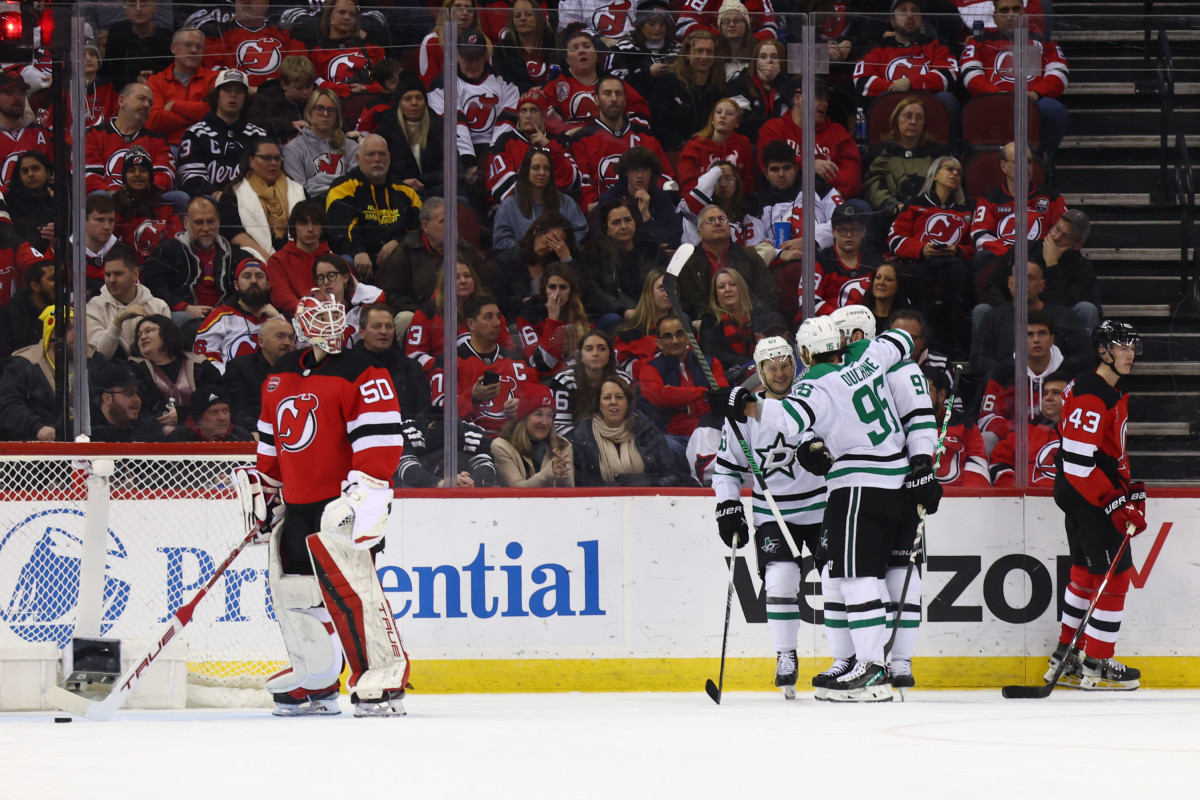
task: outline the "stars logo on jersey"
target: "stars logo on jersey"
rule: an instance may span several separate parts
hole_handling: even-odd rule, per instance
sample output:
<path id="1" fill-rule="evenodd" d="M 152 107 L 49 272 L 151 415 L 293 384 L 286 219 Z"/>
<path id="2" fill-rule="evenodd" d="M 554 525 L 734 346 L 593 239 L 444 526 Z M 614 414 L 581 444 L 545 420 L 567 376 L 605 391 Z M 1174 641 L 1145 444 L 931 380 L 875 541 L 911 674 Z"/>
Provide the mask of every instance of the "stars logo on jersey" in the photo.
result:
<path id="1" fill-rule="evenodd" d="M 795 449 L 788 444 L 783 433 L 779 432 L 768 446 L 754 448 L 756 460 L 764 476 L 768 477 L 774 473 L 779 473 L 793 479 L 795 478 Z"/>
<path id="2" fill-rule="evenodd" d="M 766 534 L 763 538 L 760 548 L 764 553 L 773 554 L 779 551 L 781 543 L 781 540 Z"/>
<path id="3" fill-rule="evenodd" d="M 285 451 L 295 452 L 305 449 L 315 440 L 317 432 L 317 422 L 316 411 L 320 402 L 315 394 L 304 393 L 297 396 L 289 397 L 279 403 L 276 413 L 275 438 L 278 445 Z"/>

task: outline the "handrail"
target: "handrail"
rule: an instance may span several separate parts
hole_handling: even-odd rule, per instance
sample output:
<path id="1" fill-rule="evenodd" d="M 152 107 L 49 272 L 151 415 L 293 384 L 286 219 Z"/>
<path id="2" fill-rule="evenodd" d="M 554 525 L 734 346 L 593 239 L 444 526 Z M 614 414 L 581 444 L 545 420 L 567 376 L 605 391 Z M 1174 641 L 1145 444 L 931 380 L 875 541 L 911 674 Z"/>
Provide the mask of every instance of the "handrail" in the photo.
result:
<path id="1" fill-rule="evenodd" d="M 1189 298 L 1189 288 L 1197 289 L 1196 281 L 1200 280 L 1196 273 L 1193 262 L 1189 257 L 1189 252 L 1192 241 L 1192 231 L 1194 224 L 1195 196 L 1195 181 L 1186 138 L 1181 130 L 1175 136 L 1175 189 L 1174 198 L 1181 210 L 1181 298 Z"/>
<path id="2" fill-rule="evenodd" d="M 1160 29 L 1158 37 L 1158 53 L 1156 63 L 1156 73 L 1157 87 L 1160 103 L 1159 189 L 1166 203 L 1171 203 L 1168 171 L 1169 149 L 1168 140 L 1171 128 L 1171 116 L 1175 105 L 1174 98 L 1175 92 L 1174 65 L 1168 37 L 1165 29 Z"/>

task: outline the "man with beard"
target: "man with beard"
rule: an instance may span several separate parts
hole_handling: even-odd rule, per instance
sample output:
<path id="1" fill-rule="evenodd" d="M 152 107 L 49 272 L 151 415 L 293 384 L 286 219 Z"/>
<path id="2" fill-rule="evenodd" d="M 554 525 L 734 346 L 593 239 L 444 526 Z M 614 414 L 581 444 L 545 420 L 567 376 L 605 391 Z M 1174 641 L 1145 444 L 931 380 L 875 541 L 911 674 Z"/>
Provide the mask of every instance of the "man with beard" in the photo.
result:
<path id="1" fill-rule="evenodd" d="M 257 258 L 247 257 L 235 266 L 236 300 L 217 306 L 206 317 L 197 334 L 193 348 L 194 352 L 207 358 L 223 373 L 228 360 L 254 352 L 259 347 L 259 332 L 266 320 L 282 316 L 270 303 L 270 289 L 265 264 Z"/>
<path id="2" fill-rule="evenodd" d="M 0 73 L 0 130 L 6 135 L 0 136 L 0 178 L 4 186 L 8 185 L 20 154 L 28 150 L 37 150 L 48 158 L 53 156 L 47 129 L 37 125 L 27 124 L 24 117 L 29 86 L 19 75 L 7 71 Z"/>

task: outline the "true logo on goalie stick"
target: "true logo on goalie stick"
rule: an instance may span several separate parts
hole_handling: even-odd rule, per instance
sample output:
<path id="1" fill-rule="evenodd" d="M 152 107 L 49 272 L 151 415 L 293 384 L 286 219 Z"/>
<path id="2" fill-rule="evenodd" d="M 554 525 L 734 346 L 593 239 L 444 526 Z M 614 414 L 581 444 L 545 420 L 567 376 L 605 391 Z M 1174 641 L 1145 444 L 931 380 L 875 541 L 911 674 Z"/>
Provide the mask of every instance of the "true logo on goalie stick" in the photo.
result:
<path id="1" fill-rule="evenodd" d="M 81 552 L 85 522 L 83 510 L 59 507 L 35 512 L 13 526 L 0 541 L 0 621 L 6 624 L 15 635 L 28 642 L 54 642 L 61 648 L 68 643 L 74 632 L 79 593 Z M 131 584 L 115 576 L 128 557 L 126 548 L 110 529 L 104 589 L 101 634 L 106 634 L 125 611 L 130 596 Z"/>

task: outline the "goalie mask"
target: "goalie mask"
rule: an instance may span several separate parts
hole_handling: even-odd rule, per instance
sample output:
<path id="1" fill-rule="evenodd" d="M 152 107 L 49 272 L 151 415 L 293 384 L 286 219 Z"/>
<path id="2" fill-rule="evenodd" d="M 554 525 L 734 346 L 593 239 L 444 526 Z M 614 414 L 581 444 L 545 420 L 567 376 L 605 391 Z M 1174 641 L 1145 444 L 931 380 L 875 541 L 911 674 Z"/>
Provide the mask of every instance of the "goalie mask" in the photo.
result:
<path id="1" fill-rule="evenodd" d="M 829 317 L 845 337 L 845 344 L 851 344 L 854 332 L 861 331 L 862 338 L 873 340 L 876 334 L 876 322 L 874 314 L 863 305 L 847 305 L 834 310 Z"/>
<path id="2" fill-rule="evenodd" d="M 322 300 L 310 295 L 299 300 L 293 321 L 293 325 L 298 339 L 331 354 L 340 353 L 343 347 L 345 331 L 347 327 L 345 309 L 340 303 L 333 299 Z"/>
<path id="3" fill-rule="evenodd" d="M 841 332 L 832 320 L 826 316 L 808 318 L 802 322 L 797 332 L 796 341 L 801 360 L 806 366 L 812 366 L 816 356 L 828 353 L 835 353 L 842 350 Z"/>

